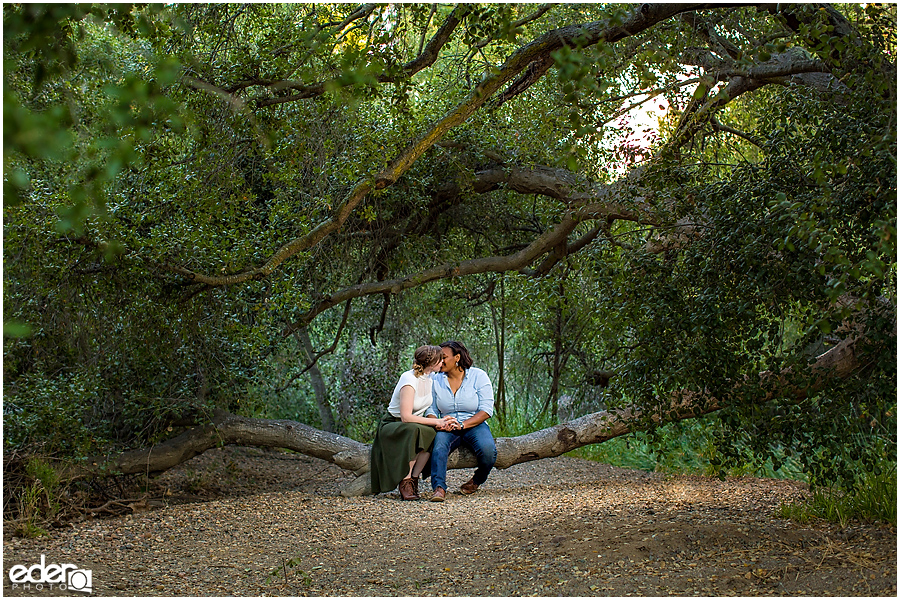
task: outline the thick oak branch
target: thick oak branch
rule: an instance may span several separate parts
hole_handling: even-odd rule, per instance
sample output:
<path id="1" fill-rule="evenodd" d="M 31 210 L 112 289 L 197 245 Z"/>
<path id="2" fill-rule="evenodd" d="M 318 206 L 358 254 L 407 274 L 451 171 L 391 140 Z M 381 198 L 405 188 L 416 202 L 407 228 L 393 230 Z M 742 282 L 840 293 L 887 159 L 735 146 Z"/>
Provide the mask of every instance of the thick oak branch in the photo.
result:
<path id="1" fill-rule="evenodd" d="M 648 428 L 651 423 L 678 421 L 702 416 L 722 409 L 726 404 L 719 399 L 693 392 L 675 392 L 669 396 L 669 407 L 663 411 L 656 410 L 649 414 L 639 409 L 628 409 L 596 412 L 558 425 L 513 438 L 496 438 L 497 452 L 496 467 L 503 469 L 520 463 L 559 456 L 582 446 L 605 442 L 616 437 Z M 849 338 L 817 358 L 811 370 L 812 376 L 809 385 L 797 386 L 788 382 L 790 374 L 775 374 L 768 372 L 760 374 L 760 381 L 777 382 L 778 386 L 768 393 L 743 399 L 742 402 L 762 404 L 777 396 L 791 397 L 798 402 L 820 388 L 832 377 L 846 378 L 861 366 L 856 350 L 860 338 Z M 472 468 L 477 467 L 477 461 L 472 453 L 463 448 L 450 456 L 447 469 Z M 368 472 L 361 475 L 342 490 L 343 496 L 355 496 L 372 494 Z"/>
<path id="2" fill-rule="evenodd" d="M 166 264 L 165 268 L 185 277 L 191 282 L 215 286 L 230 285 L 265 277 L 289 258 L 318 244 L 322 239 L 342 226 L 347 217 L 370 191 L 391 186 L 414 164 L 416 160 L 449 131 L 464 122 L 479 109 L 500 89 L 536 60 L 547 56 L 554 51 L 577 40 L 582 46 L 595 44 L 601 41 L 614 42 L 647 29 L 657 23 L 680 13 L 703 6 L 687 4 L 643 4 L 629 15 L 620 26 L 606 21 L 565 27 L 546 33 L 513 53 L 505 63 L 487 75 L 472 91 L 467 98 L 424 134 L 405 149 L 380 173 L 357 184 L 341 202 L 334 215 L 305 235 L 283 245 L 262 265 L 236 274 L 221 276 L 203 274 L 175 264 Z"/>

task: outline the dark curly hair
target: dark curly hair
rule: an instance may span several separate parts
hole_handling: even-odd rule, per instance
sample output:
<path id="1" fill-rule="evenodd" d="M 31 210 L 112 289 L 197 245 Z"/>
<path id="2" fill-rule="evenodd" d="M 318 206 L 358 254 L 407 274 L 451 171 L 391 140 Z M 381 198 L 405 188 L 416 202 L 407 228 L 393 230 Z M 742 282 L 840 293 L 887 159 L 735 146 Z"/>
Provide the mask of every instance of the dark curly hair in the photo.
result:
<path id="1" fill-rule="evenodd" d="M 461 342 L 449 340 L 440 344 L 440 348 L 450 348 L 454 355 L 460 355 L 458 366 L 467 371 L 473 364 L 473 361 L 468 350 Z"/>

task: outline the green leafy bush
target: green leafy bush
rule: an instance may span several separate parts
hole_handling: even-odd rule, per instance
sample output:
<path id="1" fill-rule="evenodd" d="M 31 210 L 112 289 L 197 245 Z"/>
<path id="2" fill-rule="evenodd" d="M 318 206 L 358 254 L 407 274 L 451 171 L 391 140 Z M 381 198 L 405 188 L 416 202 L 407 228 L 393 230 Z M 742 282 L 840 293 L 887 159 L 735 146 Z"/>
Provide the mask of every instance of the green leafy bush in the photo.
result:
<path id="1" fill-rule="evenodd" d="M 823 519 L 845 526 L 852 520 L 856 519 L 868 522 L 884 522 L 897 526 L 897 477 L 896 462 L 884 460 L 872 472 L 864 471 L 854 487 L 849 489 L 837 486 L 817 487 L 813 489 L 810 498 L 782 505 L 779 512 L 781 516 L 804 523 L 816 518 Z"/>

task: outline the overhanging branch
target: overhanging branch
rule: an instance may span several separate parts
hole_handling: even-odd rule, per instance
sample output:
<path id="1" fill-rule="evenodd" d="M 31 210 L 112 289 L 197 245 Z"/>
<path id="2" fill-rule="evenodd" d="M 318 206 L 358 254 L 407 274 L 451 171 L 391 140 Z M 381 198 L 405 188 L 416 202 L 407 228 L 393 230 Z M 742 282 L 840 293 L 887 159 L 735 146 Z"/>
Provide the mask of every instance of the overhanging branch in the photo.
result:
<path id="1" fill-rule="evenodd" d="M 541 170 L 537 180 L 542 188 L 554 195 L 564 188 L 570 195 L 559 195 L 571 208 L 566 211 L 558 223 L 540 235 L 524 248 L 510 255 L 484 257 L 453 263 L 446 263 L 402 278 L 355 285 L 336 292 L 330 297 L 316 304 L 286 331 L 285 335 L 308 324 L 319 314 L 349 299 L 376 294 L 395 294 L 437 280 L 491 272 L 519 271 L 527 275 L 536 273 L 526 268 L 538 258 L 561 245 L 566 245 L 567 251 L 576 252 L 588 244 L 596 235 L 589 233 L 569 247 L 567 239 L 580 222 L 600 219 L 606 221 L 621 219 L 644 223 L 654 223 L 655 219 L 649 205 L 635 201 L 629 203 L 617 201 L 619 194 L 631 196 L 640 191 L 638 177 L 626 177 L 605 186 L 575 186 L 571 177 L 567 177 L 563 180 L 545 178 L 550 170 Z M 484 181 L 494 184 L 504 171 L 485 171 Z"/>
<path id="2" fill-rule="evenodd" d="M 631 12 L 621 25 L 601 21 L 580 25 L 563 27 L 544 34 L 515 51 L 504 64 L 490 73 L 474 88 L 466 99 L 396 157 L 377 175 L 359 182 L 342 201 L 334 214 L 307 234 L 286 243 L 261 265 L 235 274 L 220 276 L 204 274 L 173 263 L 163 265 L 167 270 L 180 275 L 192 282 L 215 286 L 230 285 L 266 277 L 287 259 L 316 245 L 327 236 L 341 227 L 349 215 L 369 192 L 393 185 L 414 163 L 423 154 L 449 131 L 464 122 L 479 109 L 499 90 L 536 60 L 547 57 L 554 51 L 577 40 L 583 46 L 596 44 L 601 41 L 612 43 L 645 30 L 662 21 L 682 12 L 693 10 L 704 5 L 678 4 L 644 4 Z"/>

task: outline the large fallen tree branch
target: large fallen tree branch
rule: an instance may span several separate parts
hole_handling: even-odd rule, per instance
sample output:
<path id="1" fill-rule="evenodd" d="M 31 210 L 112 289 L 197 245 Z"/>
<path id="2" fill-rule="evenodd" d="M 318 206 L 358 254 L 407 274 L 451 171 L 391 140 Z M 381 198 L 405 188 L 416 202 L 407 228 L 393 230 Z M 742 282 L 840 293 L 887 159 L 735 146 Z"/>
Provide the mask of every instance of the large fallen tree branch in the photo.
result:
<path id="1" fill-rule="evenodd" d="M 676 421 L 699 417 L 722 409 L 726 406 L 721 400 L 702 393 L 681 391 L 671 394 L 669 407 L 664 410 L 656 410 L 649 414 L 639 409 L 628 409 L 596 412 L 565 423 L 513 438 L 497 438 L 497 468 L 503 469 L 520 463 L 557 456 L 586 445 L 602 443 L 614 438 L 647 428 L 653 423 Z M 790 381 L 792 373 L 775 374 L 768 371 L 760 375 L 760 381 L 778 385 L 765 395 L 745 400 L 754 403 L 766 403 L 777 395 L 791 397 L 797 402 L 823 387 L 827 380 L 834 377 L 846 378 L 861 366 L 855 350 L 860 338 L 852 337 L 819 356 L 812 366 L 807 385 L 797 386 Z M 355 496 L 372 494 L 369 473 L 364 473 L 342 490 L 343 496 Z M 477 467 L 477 462 L 473 454 L 462 447 L 460 452 L 452 454 L 447 469 Z"/>
<path id="2" fill-rule="evenodd" d="M 61 479 L 69 481 L 95 476 L 152 473 L 162 472 L 186 461 L 210 449 L 227 445 L 255 446 L 283 448 L 332 462 L 342 468 L 354 471 L 367 468 L 369 446 L 346 437 L 322 431 L 299 422 L 288 420 L 272 420 L 243 417 L 218 410 L 213 416 L 211 423 L 192 428 L 173 438 L 149 448 L 124 452 L 114 457 L 96 457 L 83 463 L 72 465 L 61 471 Z"/>
<path id="3" fill-rule="evenodd" d="M 229 445 L 272 447 L 292 450 L 330 462 L 359 476 L 341 492 L 346 497 L 371 493 L 368 470 L 370 446 L 347 437 L 325 432 L 295 421 L 247 418 L 220 411 L 214 415 L 211 423 L 196 427 L 153 447 L 125 452 L 115 457 L 97 457 L 86 462 L 59 468 L 62 480 L 69 481 L 91 477 L 125 474 L 147 474 L 161 472 L 180 464 L 209 449 Z M 582 446 L 599 443 L 648 427 L 650 423 L 693 418 L 719 410 L 726 405 L 718 399 L 696 392 L 677 392 L 670 395 L 669 407 L 648 412 L 637 409 L 628 409 L 596 412 L 559 425 L 516 437 L 497 439 L 497 467 L 503 469 L 519 463 L 558 456 Z M 830 378 L 847 378 L 862 365 L 856 352 L 861 338 L 853 335 L 818 357 L 811 367 L 811 376 L 803 386 L 791 381 L 791 373 L 761 373 L 760 381 L 770 385 L 771 391 L 743 401 L 758 403 L 766 402 L 777 396 L 800 400 L 822 387 Z M 470 468 L 476 466 L 476 460 L 470 452 L 464 449 L 451 455 L 448 469 Z"/>

